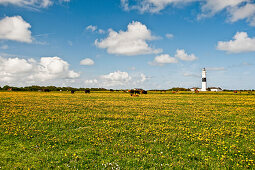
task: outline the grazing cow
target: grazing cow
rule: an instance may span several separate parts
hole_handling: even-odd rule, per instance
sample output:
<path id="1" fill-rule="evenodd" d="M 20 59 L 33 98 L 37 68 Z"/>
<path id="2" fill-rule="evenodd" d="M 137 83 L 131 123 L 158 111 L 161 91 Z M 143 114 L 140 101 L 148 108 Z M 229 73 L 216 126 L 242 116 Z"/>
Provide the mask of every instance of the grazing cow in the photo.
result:
<path id="1" fill-rule="evenodd" d="M 128 91 L 131 95 L 131 96 L 140 94 L 140 90 L 135 90 L 131 89 L 133 90 L 128 90 Z"/>
<path id="2" fill-rule="evenodd" d="M 129 93 L 134 94 L 135 92 L 133 89 L 132 90 L 128 90 Z"/>
<path id="3" fill-rule="evenodd" d="M 85 93 L 90 93 L 90 90 L 85 90 Z"/>
<path id="4" fill-rule="evenodd" d="M 73 90 L 71 90 L 71 94 L 74 94 L 76 92 Z"/>
<path id="5" fill-rule="evenodd" d="M 140 91 L 139 90 L 135 90 L 134 93 L 135 94 L 140 94 Z"/>
<path id="6" fill-rule="evenodd" d="M 147 94 L 147 91 L 143 90 L 142 89 L 142 94 Z"/>
<path id="7" fill-rule="evenodd" d="M 48 89 L 43 89 L 43 92 L 50 92 L 50 90 Z"/>

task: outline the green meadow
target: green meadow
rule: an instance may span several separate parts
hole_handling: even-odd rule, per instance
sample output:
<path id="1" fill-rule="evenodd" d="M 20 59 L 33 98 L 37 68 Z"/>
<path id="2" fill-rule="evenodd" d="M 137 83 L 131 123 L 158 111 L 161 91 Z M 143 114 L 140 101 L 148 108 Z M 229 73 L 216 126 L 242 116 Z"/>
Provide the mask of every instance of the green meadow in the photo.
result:
<path id="1" fill-rule="evenodd" d="M 246 93 L 236 94 L 231 92 L 209 93 L 201 93 L 197 94 L 190 92 L 168 93 L 152 92 L 133 97 L 123 92 L 93 92 L 89 94 L 82 92 L 77 92 L 73 94 L 69 92 L 0 92 L 0 169 L 89 169 L 251 169 L 255 168 L 255 95 Z"/>

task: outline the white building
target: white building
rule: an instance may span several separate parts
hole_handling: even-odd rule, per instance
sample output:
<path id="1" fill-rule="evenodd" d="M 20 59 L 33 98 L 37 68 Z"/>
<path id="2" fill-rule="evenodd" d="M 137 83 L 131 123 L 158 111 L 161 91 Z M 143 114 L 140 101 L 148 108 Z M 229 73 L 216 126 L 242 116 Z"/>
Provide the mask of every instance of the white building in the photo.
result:
<path id="1" fill-rule="evenodd" d="M 217 92 L 221 91 L 223 90 L 219 87 L 209 87 L 210 91 Z"/>
<path id="2" fill-rule="evenodd" d="M 193 92 L 197 90 L 200 91 L 201 91 L 201 89 L 197 87 L 192 87 L 194 88 L 190 88 L 190 91 L 194 91 Z"/>

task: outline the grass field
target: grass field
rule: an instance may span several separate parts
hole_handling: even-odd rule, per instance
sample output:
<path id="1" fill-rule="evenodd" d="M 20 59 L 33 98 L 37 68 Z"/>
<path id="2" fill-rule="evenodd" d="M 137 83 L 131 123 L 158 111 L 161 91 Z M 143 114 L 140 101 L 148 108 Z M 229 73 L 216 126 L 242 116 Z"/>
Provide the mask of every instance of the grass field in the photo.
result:
<path id="1" fill-rule="evenodd" d="M 94 92 L 87 94 L 80 92 L 73 94 L 66 92 L 52 92 L 48 93 L 38 92 L 0 92 L 0 169 L 12 169 L 16 168 L 29 169 L 49 168 L 96 169 L 145 169 L 149 168 L 162 169 L 182 168 L 187 169 L 205 169 L 232 168 L 236 169 L 255 168 L 255 95 L 248 94 L 220 93 L 180 93 L 174 94 L 162 93 L 151 93 L 137 97 L 132 97 L 126 93 L 120 92 Z"/>

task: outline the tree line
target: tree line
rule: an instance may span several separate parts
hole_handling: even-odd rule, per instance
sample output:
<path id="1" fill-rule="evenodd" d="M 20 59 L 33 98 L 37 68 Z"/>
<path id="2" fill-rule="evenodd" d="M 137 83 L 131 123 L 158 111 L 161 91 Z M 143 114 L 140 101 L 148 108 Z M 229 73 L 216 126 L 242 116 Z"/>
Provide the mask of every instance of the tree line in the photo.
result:
<path id="1" fill-rule="evenodd" d="M 86 91 L 84 90 L 88 89 L 92 91 L 105 91 L 108 89 L 102 88 L 80 88 L 68 87 L 64 87 L 48 86 L 35 86 L 19 87 L 15 87 L 6 85 L 2 87 L 0 87 L 0 90 L 6 91 L 10 90 L 8 91 Z"/>

